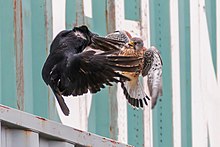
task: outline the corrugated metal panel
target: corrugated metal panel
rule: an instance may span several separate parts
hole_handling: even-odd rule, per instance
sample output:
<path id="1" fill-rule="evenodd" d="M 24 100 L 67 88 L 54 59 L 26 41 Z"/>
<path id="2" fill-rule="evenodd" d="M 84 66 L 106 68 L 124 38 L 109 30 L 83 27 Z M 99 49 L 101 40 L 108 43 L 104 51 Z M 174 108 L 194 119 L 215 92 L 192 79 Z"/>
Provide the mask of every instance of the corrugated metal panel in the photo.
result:
<path id="1" fill-rule="evenodd" d="M 191 75 L 190 77 L 191 71 L 191 65 L 190 38 L 190 28 L 191 30 L 190 23 L 190 17 L 189 0 L 179 0 L 179 18 L 183 18 L 179 20 L 179 28 L 180 32 L 179 39 L 181 40 L 179 46 L 180 44 L 180 74 L 181 80 L 180 78 L 181 100 L 181 134 L 181 142 L 182 146 L 192 146 L 192 133 L 191 122 L 192 124 L 191 115 Z"/>
<path id="2" fill-rule="evenodd" d="M 14 109 L 1 105 L 0 106 L 0 110 L 1 132 L 1 146 L 4 147 L 44 147 L 69 147 L 74 145 L 80 147 L 78 146 L 101 147 L 132 147 L 129 145 L 123 144 L 113 140 L 104 137 L 98 136 L 94 134 L 69 127 L 63 125 L 46 119 L 38 116 L 31 115 L 27 113 Z"/>
<path id="3" fill-rule="evenodd" d="M 1 0 L 0 3 L 1 4 L 0 15 L 1 26 L 0 30 L 1 42 L 0 46 L 1 54 L 0 53 L 1 59 L 1 87 L 1 103 L 12 107 L 15 108 L 17 107 L 16 78 L 16 54 L 14 38 L 14 30 L 15 32 L 14 25 L 14 12 L 13 7 L 14 5 L 12 0 L 7 1 Z"/>
<path id="4" fill-rule="evenodd" d="M 1 42 L 0 46 L 1 72 L 1 81 L 0 86 L 1 90 L 0 97 L 1 103 L 17 109 L 21 110 L 55 120 L 59 120 L 56 110 L 55 105 L 54 98 L 51 99 L 49 95 L 47 86 L 43 82 L 41 75 L 41 69 L 44 62 L 46 58 L 48 49 L 52 39 L 52 9 L 51 0 L 27 1 L 29 0 L 10 0 L 6 1 L 0 0 L 0 19 L 1 23 L 0 28 L 0 42 Z"/>
<path id="5" fill-rule="evenodd" d="M 125 7 L 125 13 L 124 11 L 125 15 L 125 19 L 130 20 L 140 21 L 141 16 L 140 12 L 141 14 L 140 10 L 141 2 L 140 0 L 126 0 L 124 1 Z"/>
<path id="6" fill-rule="evenodd" d="M 169 0 L 166 1 L 162 0 L 150 0 L 150 29 L 151 45 L 153 45 L 157 47 L 161 52 L 162 57 L 163 61 L 163 86 L 164 84 L 163 91 L 163 96 L 159 98 L 155 110 L 153 110 L 153 143 L 154 147 L 167 146 L 172 147 L 173 145 L 173 138 L 172 111 L 172 86 L 171 79 L 172 81 L 171 68 L 171 55 L 170 32 L 170 11 Z"/>

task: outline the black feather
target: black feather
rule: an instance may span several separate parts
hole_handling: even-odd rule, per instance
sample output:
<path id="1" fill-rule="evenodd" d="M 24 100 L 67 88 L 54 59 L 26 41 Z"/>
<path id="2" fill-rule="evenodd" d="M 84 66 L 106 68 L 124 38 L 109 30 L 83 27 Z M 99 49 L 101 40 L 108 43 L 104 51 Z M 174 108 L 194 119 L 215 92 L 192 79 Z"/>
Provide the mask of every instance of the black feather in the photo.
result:
<path id="1" fill-rule="evenodd" d="M 145 105 L 148 105 L 146 98 L 143 99 L 145 103 Z"/>
<path id="2" fill-rule="evenodd" d="M 139 99 L 141 109 L 142 107 L 143 109 L 143 103 L 142 99 Z"/>

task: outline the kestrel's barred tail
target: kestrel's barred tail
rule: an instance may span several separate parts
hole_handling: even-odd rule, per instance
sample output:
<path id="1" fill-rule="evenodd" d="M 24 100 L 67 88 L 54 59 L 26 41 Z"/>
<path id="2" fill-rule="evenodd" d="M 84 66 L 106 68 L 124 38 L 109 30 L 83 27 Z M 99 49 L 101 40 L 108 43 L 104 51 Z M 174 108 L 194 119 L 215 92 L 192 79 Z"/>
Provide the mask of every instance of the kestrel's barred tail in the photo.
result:
<path id="1" fill-rule="evenodd" d="M 140 80 L 137 80 L 135 84 L 136 85 L 131 85 L 131 81 L 121 82 L 121 86 L 123 90 L 123 92 L 129 104 L 136 108 L 143 108 L 145 103 L 145 105 L 148 105 L 147 100 L 151 100 L 150 99 L 146 94 L 144 91 L 142 84 L 141 85 Z"/>

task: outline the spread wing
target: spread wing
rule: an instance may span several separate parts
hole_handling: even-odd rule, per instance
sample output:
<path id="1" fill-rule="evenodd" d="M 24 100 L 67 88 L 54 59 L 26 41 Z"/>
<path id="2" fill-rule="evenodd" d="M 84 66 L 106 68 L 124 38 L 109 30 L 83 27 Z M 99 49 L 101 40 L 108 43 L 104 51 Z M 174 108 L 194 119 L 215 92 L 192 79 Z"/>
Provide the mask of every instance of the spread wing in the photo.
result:
<path id="1" fill-rule="evenodd" d="M 125 31 L 116 31 L 113 33 L 108 34 L 106 37 L 99 37 L 97 36 L 92 38 L 93 44 L 92 43 L 91 47 L 96 48 L 100 50 L 109 51 L 116 51 L 116 52 L 121 50 L 121 48 L 123 48 L 125 44 L 129 42 L 130 38 L 131 37 L 129 33 Z"/>
<path id="2" fill-rule="evenodd" d="M 112 52 L 107 50 L 112 40 L 105 42 L 100 38 L 96 40 L 92 40 L 88 34 L 84 34 L 78 30 L 76 31 L 63 31 L 56 36 L 51 45 L 50 53 L 43 67 L 42 72 L 42 76 L 45 83 L 51 87 L 64 114 L 67 115 L 69 114 L 69 110 L 62 96 L 67 96 L 72 95 L 74 96 L 81 95 L 88 92 L 95 93 L 99 91 L 107 85 L 111 86 L 112 82 L 116 82 L 130 80 L 125 76 L 121 75 L 118 71 L 136 71 L 139 63 L 142 59 L 135 57 L 111 56 Z M 104 48 L 102 53 L 100 53 L 95 50 L 83 50 L 91 44 L 96 44 L 97 49 Z M 113 46 L 113 50 L 117 50 L 117 47 Z M 123 66 L 127 64 L 132 66 Z"/>
<path id="3" fill-rule="evenodd" d="M 162 95 L 162 65 L 163 65 L 159 50 L 158 50 L 154 47 L 152 47 L 148 49 L 147 50 L 144 55 L 144 64 L 143 68 L 142 73 L 143 76 L 147 76 L 148 78 L 148 86 L 152 100 L 152 107 L 153 109 L 156 104 L 158 97 Z"/>
<path id="4" fill-rule="evenodd" d="M 65 115 L 67 110 L 67 109 L 63 99 L 61 95 L 67 96 L 72 95 L 74 96 L 81 95 L 88 92 L 88 89 L 91 93 L 95 93 L 99 91 L 107 85 L 111 86 L 113 82 L 119 82 L 119 77 L 122 82 L 130 79 L 118 73 L 117 71 L 134 71 L 139 67 L 137 66 L 139 59 L 131 57 L 117 56 L 112 56 L 97 54 L 93 51 L 88 51 L 77 54 L 66 53 L 60 54 L 51 54 L 46 61 L 42 71 L 42 75 L 44 80 L 46 84 L 49 84 L 56 96 L 61 107 Z M 128 62 L 133 65 L 128 67 L 122 66 Z"/>

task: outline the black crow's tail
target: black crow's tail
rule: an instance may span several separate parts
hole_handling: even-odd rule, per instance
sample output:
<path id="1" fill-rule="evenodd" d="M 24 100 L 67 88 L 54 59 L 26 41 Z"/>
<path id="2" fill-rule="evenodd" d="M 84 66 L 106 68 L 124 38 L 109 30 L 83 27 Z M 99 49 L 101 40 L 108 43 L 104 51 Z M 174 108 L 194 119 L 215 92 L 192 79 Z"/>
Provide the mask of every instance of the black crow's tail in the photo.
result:
<path id="1" fill-rule="evenodd" d="M 58 102 L 63 113 L 67 116 L 69 115 L 69 109 L 66 104 L 61 94 L 57 91 L 56 90 L 52 89 L 54 94 L 55 94 L 55 96 Z"/>

